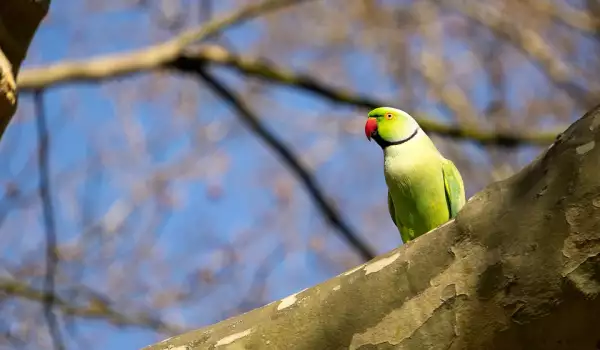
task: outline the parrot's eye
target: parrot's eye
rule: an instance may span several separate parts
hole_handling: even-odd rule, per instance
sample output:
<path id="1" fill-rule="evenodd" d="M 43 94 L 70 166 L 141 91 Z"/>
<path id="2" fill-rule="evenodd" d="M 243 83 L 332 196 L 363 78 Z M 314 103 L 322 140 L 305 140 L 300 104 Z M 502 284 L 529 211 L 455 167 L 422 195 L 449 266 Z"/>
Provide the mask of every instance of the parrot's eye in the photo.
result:
<path id="1" fill-rule="evenodd" d="M 386 116 L 387 119 L 389 120 L 393 118 L 393 115 L 391 113 L 387 113 Z"/>

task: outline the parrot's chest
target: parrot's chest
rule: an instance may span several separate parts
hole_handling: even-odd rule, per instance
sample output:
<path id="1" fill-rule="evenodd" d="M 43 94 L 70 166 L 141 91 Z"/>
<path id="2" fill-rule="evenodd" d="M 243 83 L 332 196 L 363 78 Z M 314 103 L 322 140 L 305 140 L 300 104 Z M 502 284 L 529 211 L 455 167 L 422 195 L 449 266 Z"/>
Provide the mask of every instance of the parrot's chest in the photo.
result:
<path id="1" fill-rule="evenodd" d="M 416 232 L 423 233 L 448 219 L 448 213 L 444 183 L 439 153 L 421 151 L 410 154 L 411 149 L 406 148 L 404 154 L 396 154 L 392 157 L 385 157 L 384 168 L 385 179 L 389 189 L 396 211 L 395 215 L 399 222 Z"/>
<path id="2" fill-rule="evenodd" d="M 421 158 L 408 161 L 396 162 L 394 161 L 385 163 L 384 172 L 386 182 L 389 188 L 395 192 L 400 193 L 409 198 L 419 199 L 415 197 L 431 194 L 444 194 L 443 175 L 439 162 Z"/>
<path id="3" fill-rule="evenodd" d="M 441 167 L 441 156 L 437 150 L 429 147 L 423 147 L 423 142 L 416 142 L 387 147 L 384 157 L 384 174 L 389 188 L 398 187 L 398 190 L 411 192 L 411 191 L 423 188 L 439 187 L 431 182 L 443 182 L 443 175 Z M 434 181 L 437 177 L 440 181 Z M 418 139 L 414 141 L 422 141 Z"/>

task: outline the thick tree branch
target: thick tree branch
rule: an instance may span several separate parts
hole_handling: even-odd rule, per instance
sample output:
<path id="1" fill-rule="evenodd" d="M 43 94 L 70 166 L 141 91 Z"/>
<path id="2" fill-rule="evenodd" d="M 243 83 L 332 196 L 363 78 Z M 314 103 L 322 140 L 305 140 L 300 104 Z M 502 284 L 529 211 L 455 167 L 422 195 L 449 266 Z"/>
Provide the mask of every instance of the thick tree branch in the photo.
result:
<path id="1" fill-rule="evenodd" d="M 6 128 L 17 107 L 17 87 L 15 83 L 21 64 L 25 57 L 32 38 L 40 23 L 47 13 L 50 0 L 4 0 L 0 2 L 0 138 Z"/>
<path id="2" fill-rule="evenodd" d="M 300 162 L 297 157 L 287 145 L 268 130 L 252 112 L 248 106 L 233 92 L 207 72 L 205 71 L 204 67 L 193 62 L 191 66 L 186 66 L 184 62 L 178 62 L 179 66 L 184 70 L 199 75 L 215 93 L 233 107 L 243 122 L 253 131 L 279 155 L 283 161 L 293 172 L 299 179 L 307 190 L 309 195 L 331 225 L 337 229 L 345 240 L 359 253 L 364 260 L 371 260 L 375 255 L 369 247 L 351 227 L 346 222 L 338 211 L 333 206 L 329 204 L 317 182 L 310 173 Z"/>
<path id="3" fill-rule="evenodd" d="M 454 220 L 382 256 L 316 286 L 260 308 L 205 328 L 177 336 L 146 348 L 150 350 L 169 349 L 426 349 L 594 349 L 597 343 L 600 318 L 600 191 L 600 105 L 562 133 L 553 145 L 522 171 L 508 179 L 492 184 L 471 198 Z"/>
<path id="4" fill-rule="evenodd" d="M 182 328 L 167 324 L 145 313 L 138 313 L 132 316 L 127 315 L 111 306 L 110 302 L 99 300 L 92 300 L 86 305 L 77 305 L 66 300 L 57 295 L 47 296 L 45 292 L 35 289 L 24 283 L 13 279 L 0 278 L 0 294 L 32 301 L 42 303 L 49 298 L 53 298 L 55 307 L 65 315 L 89 319 L 103 320 L 120 327 L 126 326 L 150 328 L 167 335 L 172 334 L 176 334 L 182 332 Z"/>
<path id="5" fill-rule="evenodd" d="M 20 77 L 19 84 L 22 90 L 36 89 L 61 84 L 86 81 L 96 81 L 100 79 L 110 79 L 130 74 L 167 67 L 180 69 L 182 61 L 188 66 L 208 63 L 231 68 L 243 74 L 267 81 L 300 89 L 332 101 L 368 109 L 380 106 L 393 106 L 394 102 L 381 100 L 356 94 L 347 90 L 330 86 L 307 74 L 297 73 L 277 66 L 264 60 L 236 55 L 217 45 L 204 45 L 198 48 L 190 49 L 181 52 L 180 56 L 171 61 L 154 61 L 152 65 L 148 65 L 143 57 L 134 60 L 127 55 L 114 55 L 78 62 L 66 62 L 44 67 L 26 69 Z M 459 139 L 470 139 L 485 144 L 494 144 L 506 146 L 514 146 L 523 144 L 546 145 L 552 142 L 556 135 L 556 131 L 532 133 L 528 132 L 491 131 L 453 126 L 417 116 L 420 125 L 428 132 Z M 140 52 L 135 55 L 143 56 Z"/>

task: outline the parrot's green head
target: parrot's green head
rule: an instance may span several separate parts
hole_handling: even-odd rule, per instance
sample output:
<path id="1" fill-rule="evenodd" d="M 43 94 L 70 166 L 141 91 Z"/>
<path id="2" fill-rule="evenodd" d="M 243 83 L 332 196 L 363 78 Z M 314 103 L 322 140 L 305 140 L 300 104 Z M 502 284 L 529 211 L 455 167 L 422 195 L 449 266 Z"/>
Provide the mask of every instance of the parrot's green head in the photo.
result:
<path id="1" fill-rule="evenodd" d="M 401 110 L 389 107 L 379 107 L 369 112 L 367 121 L 365 125 L 365 133 L 368 140 L 374 139 L 380 147 L 385 148 L 392 145 L 398 145 L 407 142 L 416 136 L 420 128 L 417 122 L 407 113 Z"/>

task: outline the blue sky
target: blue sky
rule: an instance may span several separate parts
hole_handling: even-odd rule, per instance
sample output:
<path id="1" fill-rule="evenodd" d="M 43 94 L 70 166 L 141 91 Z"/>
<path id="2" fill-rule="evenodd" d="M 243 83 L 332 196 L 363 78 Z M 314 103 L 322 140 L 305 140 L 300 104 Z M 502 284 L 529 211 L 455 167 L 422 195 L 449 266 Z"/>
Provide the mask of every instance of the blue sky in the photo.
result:
<path id="1" fill-rule="evenodd" d="M 263 260 L 271 255 L 275 262 L 267 275 L 267 288 L 262 298 L 243 304 L 243 308 L 254 308 L 330 278 L 359 261 L 349 258 L 347 247 L 321 217 L 303 190 L 275 155 L 239 123 L 229 109 L 191 77 L 142 75 L 99 84 L 71 84 L 50 89 L 45 94 L 46 111 L 51 133 L 51 159 L 59 235 L 62 242 L 78 238 L 82 231 L 80 207 L 85 207 L 87 217 L 94 221 L 102 217 L 115 202 L 129 199 L 137 184 L 142 184 L 154 173 L 173 164 L 187 164 L 206 175 L 169 179 L 168 188 L 177 199 L 177 209 L 157 218 L 153 210 L 156 203 L 148 203 L 135 210 L 124 224 L 119 243 L 124 255 L 136 249 L 136 240 L 145 235 L 156 235 L 156 243 L 164 250 L 164 262 L 173 268 L 167 279 L 170 286 L 184 285 L 192 272 L 214 261 L 211 250 L 231 244 L 243 244 L 239 258 L 243 262 L 218 272 L 219 285 L 215 288 L 198 284 L 197 288 L 207 288 L 207 297 L 173 310 L 162 310 L 161 315 L 166 321 L 184 319 L 191 328 L 204 326 L 241 312 L 232 306 L 241 302 Z M 344 217 L 381 253 L 397 246 L 401 241 L 387 217 L 380 150 L 365 141 L 361 132 L 348 133 L 335 127 L 322 127 L 333 118 L 347 118 L 366 112 L 351 107 L 336 105 L 293 89 L 276 87 L 250 104 L 272 130 L 298 153 L 309 154 L 323 142 L 333 145 L 326 160 L 317 164 L 313 171 L 329 197 L 335 200 Z M 92 11 L 87 1 L 54 1 L 49 18 L 43 23 L 34 39 L 24 67 L 127 51 L 167 39 L 172 34 L 156 29 L 153 12 L 143 7 L 123 4 Z M 38 182 L 35 163 L 36 135 L 31 95 L 22 94 L 19 111 L 0 144 L 4 162 L 0 164 L 0 181 L 17 183 L 25 192 L 35 190 Z M 351 90 L 392 100 L 402 88 L 393 82 L 369 55 L 363 52 L 348 50 L 342 61 Z M 79 323 L 83 334 L 102 335 L 102 340 L 89 348 L 138 348 L 162 338 L 151 332 L 132 328 L 114 328 L 101 321 Z M 1 230 L 15 233 L 26 221 L 31 234 L 18 240 L 18 248 L 4 255 L 17 264 L 25 252 L 44 247 L 39 206 L 11 211 Z M 240 53 L 251 49 L 267 29 L 259 22 L 252 22 L 227 31 L 225 38 Z M 78 282 L 111 294 L 106 282 L 108 266 L 88 266 Z M 489 84 L 482 80 L 475 85 L 473 98 L 480 113 L 490 99 Z M 316 56 L 309 49 L 280 64 L 303 71 Z M 209 126 L 226 130 L 226 137 L 215 142 L 198 141 L 196 131 Z M 279 202 L 272 188 L 273 181 L 291 185 L 291 200 L 287 207 Z M 463 141 L 463 152 L 477 164 L 485 164 L 486 156 L 480 147 Z M 440 106 L 423 101 L 420 110 L 451 123 L 452 117 Z M 544 80 L 531 64 L 525 66 L 510 79 Z M 121 128 L 129 120 L 148 141 L 137 145 Z M 217 72 L 231 87 L 244 88 L 240 76 L 223 69 Z M 192 111 L 182 112 L 172 107 L 182 97 L 199 101 Z M 447 56 L 460 56 L 469 48 L 448 39 Z M 536 148 L 520 150 L 518 163 L 525 164 L 540 151 Z M 321 257 L 308 248 L 313 239 L 325 240 L 325 251 Z M 141 265 L 134 271 L 142 276 L 154 273 L 155 264 Z M 482 188 L 484 182 L 467 183 L 468 196 Z M 144 159 L 136 156 L 132 150 L 139 146 L 147 149 Z M 231 7 L 231 1 L 222 1 L 216 11 L 221 13 Z M 143 293 L 130 293 L 131 305 L 144 298 Z M 166 86 L 152 93 L 152 84 L 157 78 Z M 102 164 L 97 161 L 105 154 L 111 154 L 111 164 Z M 146 231 L 143 224 L 156 218 L 156 227 Z M 209 192 L 218 187 L 223 193 L 215 199 Z M 165 280 L 148 283 L 157 291 Z M 519 98 L 514 96 L 507 99 L 517 106 Z"/>

